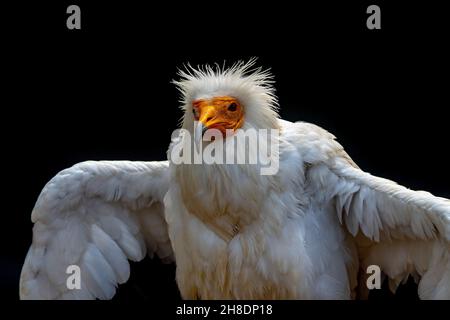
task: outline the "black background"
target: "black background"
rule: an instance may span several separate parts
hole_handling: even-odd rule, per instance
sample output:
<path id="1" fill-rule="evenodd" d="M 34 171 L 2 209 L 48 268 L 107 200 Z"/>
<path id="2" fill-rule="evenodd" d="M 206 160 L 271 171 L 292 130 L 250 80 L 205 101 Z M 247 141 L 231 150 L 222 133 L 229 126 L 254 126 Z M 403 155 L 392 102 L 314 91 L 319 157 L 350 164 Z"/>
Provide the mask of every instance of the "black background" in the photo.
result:
<path id="1" fill-rule="evenodd" d="M 179 96 L 171 81 L 182 64 L 228 63 L 259 56 L 258 65 L 272 69 L 283 118 L 292 121 L 302 120 L 315 123 L 332 132 L 362 169 L 376 175 L 391 179 L 413 189 L 427 190 L 438 196 L 450 198 L 448 156 L 449 140 L 447 111 L 449 102 L 447 31 L 444 8 L 435 3 L 402 1 L 396 3 L 331 1 L 327 2 L 273 3 L 227 1 L 222 3 L 135 3 L 123 1 L 57 1 L 44 3 L 40 1 L 16 6 L 1 13 L 7 22 L 3 48 L 4 58 L 3 140 L 4 196 L 4 219 L 0 274 L 2 295 L 13 300 L 17 299 L 19 273 L 31 239 L 30 213 L 40 191 L 48 180 L 59 171 L 83 160 L 163 160 L 170 138 L 182 115 L 178 103 Z M 121 287 L 115 299 L 122 300 L 180 299 L 174 280 L 174 268 L 146 258 L 145 263 L 133 264 L 131 280 Z M 366 7 L 374 3 L 381 6 L 382 30 L 366 30 Z M 82 30 L 66 30 L 66 10 L 68 4 L 78 4 L 81 8 Z M 394 297 L 385 290 L 370 294 L 373 299 L 416 299 L 414 284 L 409 284 Z"/>

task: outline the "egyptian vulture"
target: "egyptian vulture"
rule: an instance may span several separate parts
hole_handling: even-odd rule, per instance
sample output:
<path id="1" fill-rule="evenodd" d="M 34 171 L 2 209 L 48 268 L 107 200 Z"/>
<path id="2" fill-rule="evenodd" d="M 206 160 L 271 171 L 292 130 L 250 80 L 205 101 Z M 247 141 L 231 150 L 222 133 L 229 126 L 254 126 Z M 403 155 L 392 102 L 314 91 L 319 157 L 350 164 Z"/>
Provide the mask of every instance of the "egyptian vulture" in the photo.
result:
<path id="1" fill-rule="evenodd" d="M 130 271 L 128 260 L 136 261 L 155 254 L 165 261 L 176 262 L 176 281 L 183 299 L 346 299 L 367 297 L 367 267 L 377 265 L 393 290 L 410 275 L 418 282 L 418 296 L 423 299 L 450 299 L 450 201 L 422 191 L 412 191 L 391 181 L 373 176 L 359 169 L 332 134 L 315 125 L 302 122 L 293 123 L 279 119 L 271 74 L 251 63 L 237 63 L 229 69 L 207 66 L 180 71 L 179 80 L 174 82 L 181 91 L 184 116 L 180 130 L 173 134 L 167 161 L 155 162 L 103 161 L 82 162 L 60 172 L 44 187 L 32 212 L 33 240 L 25 260 L 20 279 L 20 298 L 28 299 L 112 299 L 118 285 L 127 281 Z M 215 146 L 210 155 L 235 151 L 240 162 L 235 159 L 190 162 L 193 152 Z M 252 131 L 267 133 L 265 149 L 253 142 L 230 147 L 238 133 Z M 67 286 L 69 266 L 78 266 L 80 278 L 78 287 Z M 251 162 L 246 157 L 257 149 L 264 149 L 257 161 Z M 275 170 L 268 170 L 267 161 L 278 161 Z M 270 146 L 277 146 L 275 152 L 268 152 Z"/>

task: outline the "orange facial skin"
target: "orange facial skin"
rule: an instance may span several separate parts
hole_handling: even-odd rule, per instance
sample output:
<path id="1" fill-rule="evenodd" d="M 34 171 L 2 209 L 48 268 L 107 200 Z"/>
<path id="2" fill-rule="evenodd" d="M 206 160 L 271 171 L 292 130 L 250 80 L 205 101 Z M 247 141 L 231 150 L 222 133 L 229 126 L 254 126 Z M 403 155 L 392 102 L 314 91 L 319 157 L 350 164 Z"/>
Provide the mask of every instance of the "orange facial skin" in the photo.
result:
<path id="1" fill-rule="evenodd" d="M 228 96 L 221 96 L 219 97 L 215 97 L 211 99 L 201 99 L 193 101 L 193 111 L 195 120 L 199 121 L 208 129 L 219 129 L 225 138 L 227 128 L 228 129 L 236 130 L 243 126 L 244 114 L 243 108 L 239 101 L 236 98 Z"/>

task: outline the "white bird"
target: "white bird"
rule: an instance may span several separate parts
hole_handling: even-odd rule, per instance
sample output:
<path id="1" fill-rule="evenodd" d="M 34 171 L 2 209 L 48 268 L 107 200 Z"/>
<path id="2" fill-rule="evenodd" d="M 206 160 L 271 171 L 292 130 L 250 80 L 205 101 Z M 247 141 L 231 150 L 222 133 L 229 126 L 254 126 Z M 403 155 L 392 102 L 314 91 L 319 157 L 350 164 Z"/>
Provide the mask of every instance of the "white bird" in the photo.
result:
<path id="1" fill-rule="evenodd" d="M 43 189 L 32 212 L 33 240 L 22 270 L 20 282 L 20 298 L 25 299 L 111 299 L 118 285 L 127 281 L 130 271 L 128 260 L 139 261 L 146 255 L 157 255 L 163 260 L 176 262 L 176 279 L 182 298 L 188 299 L 348 299 L 367 296 L 367 266 L 376 265 L 389 280 L 392 291 L 411 274 L 419 282 L 418 293 L 421 299 L 450 299 L 450 201 L 422 191 L 412 191 L 391 181 L 373 176 L 360 170 L 330 133 L 315 125 L 301 122 L 293 123 L 279 119 L 271 76 L 268 71 L 252 69 L 253 62 L 239 63 L 228 69 L 207 67 L 180 72 L 180 80 L 175 82 L 181 91 L 184 114 L 182 126 L 185 130 L 174 137 L 169 150 L 169 161 L 154 162 L 106 161 L 80 163 L 57 174 Z M 233 135 L 226 135 L 226 128 L 233 133 L 250 129 L 274 129 L 278 152 L 274 154 L 279 161 L 279 170 L 274 174 L 261 175 L 261 163 L 221 164 L 197 164 L 175 163 L 170 156 L 178 146 L 188 142 L 189 133 L 197 138 L 196 119 L 201 124 L 199 128 L 219 129 L 224 139 L 201 140 L 201 146 L 218 145 L 232 141 Z M 80 286 L 73 289 L 67 285 L 68 266 L 79 266 Z M 248 152 L 251 147 L 236 152 Z"/>

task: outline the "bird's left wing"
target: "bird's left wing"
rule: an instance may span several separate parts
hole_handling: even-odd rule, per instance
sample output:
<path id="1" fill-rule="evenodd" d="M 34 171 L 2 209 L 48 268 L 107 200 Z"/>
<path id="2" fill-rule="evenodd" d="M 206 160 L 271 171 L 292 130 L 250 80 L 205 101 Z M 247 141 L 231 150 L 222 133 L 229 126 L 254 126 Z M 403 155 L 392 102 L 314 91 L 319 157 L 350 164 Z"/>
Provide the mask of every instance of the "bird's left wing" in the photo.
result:
<path id="1" fill-rule="evenodd" d="M 366 275 L 365 270 L 370 265 L 379 266 L 381 270 L 389 279 L 390 288 L 393 292 L 401 281 L 405 281 L 411 274 L 419 283 L 419 297 L 425 299 L 450 299 L 450 201 L 423 191 L 413 191 L 397 184 L 392 181 L 374 176 L 359 169 L 338 143 L 333 140 L 330 151 L 325 159 L 311 166 L 307 173 L 307 179 L 312 185 L 320 203 L 332 203 L 341 223 L 355 238 L 358 250 L 362 274 Z M 366 281 L 359 281 L 360 294 L 367 294 Z"/>
<path id="2" fill-rule="evenodd" d="M 419 297 L 425 299 L 450 299 L 450 201 L 423 191 L 413 191 L 397 184 L 392 181 L 374 176 L 359 169 L 333 135 L 314 125 L 306 123 L 294 123 L 282 122 L 286 137 L 300 149 L 306 166 L 305 175 L 306 182 L 311 189 L 311 195 L 320 207 L 331 207 L 341 223 L 355 239 L 358 250 L 362 274 L 367 275 L 366 268 L 370 265 L 377 265 L 388 278 L 391 290 L 395 290 L 400 282 L 406 280 L 410 274 L 419 281 Z M 360 281 L 359 286 L 361 296 L 367 294 L 366 281 Z"/>
<path id="3" fill-rule="evenodd" d="M 26 257 L 20 280 L 20 299 L 109 299 L 115 294 L 117 284 L 125 282 L 129 278 L 130 269 L 128 260 L 139 261 L 144 257 L 146 252 L 151 255 L 156 254 L 164 260 L 173 260 L 173 254 L 164 214 L 163 198 L 168 189 L 169 181 L 168 162 L 94 161 L 86 161 L 62 171 L 53 178 L 44 188 L 39 197 L 32 213 L 33 229 L 33 242 Z"/>

